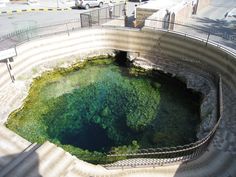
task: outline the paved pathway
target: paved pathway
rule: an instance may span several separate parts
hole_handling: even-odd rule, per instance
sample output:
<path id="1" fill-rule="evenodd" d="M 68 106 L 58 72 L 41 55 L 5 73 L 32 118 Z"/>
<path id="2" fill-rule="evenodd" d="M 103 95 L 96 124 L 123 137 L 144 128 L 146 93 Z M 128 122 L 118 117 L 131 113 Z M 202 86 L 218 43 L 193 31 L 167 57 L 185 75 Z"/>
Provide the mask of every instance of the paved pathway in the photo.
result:
<path id="1" fill-rule="evenodd" d="M 234 0 L 212 0 L 211 4 L 207 7 L 202 10 L 196 15 L 194 15 L 190 18 L 189 18 L 187 23 L 191 25 L 192 26 L 211 33 L 209 40 L 215 41 L 232 48 L 236 50 L 236 28 L 229 27 L 229 22 L 227 22 L 224 15 L 232 9 L 236 7 L 236 1 Z M 200 36 L 207 37 L 207 36 L 206 32 L 205 34 L 200 34 Z M 236 18 L 235 21 L 230 23 L 234 23 L 236 26 Z"/>
<path id="2" fill-rule="evenodd" d="M 84 13 L 85 12 L 94 10 L 99 8 L 92 8 L 88 10 L 73 8 L 74 9 L 63 11 L 49 11 L 30 12 L 20 13 L 6 14 L 0 15 L 0 37 L 15 31 L 18 30 L 29 28 L 36 28 L 44 26 L 48 26 L 57 24 L 61 24 L 67 22 L 78 20 L 80 19 L 80 13 Z M 134 7 L 135 3 L 129 2 L 131 3 L 127 3 L 127 14 L 132 17 L 132 12 L 134 11 Z M 6 11 L 12 9 L 10 8 L 12 7 L 8 6 L 3 9 Z M 67 4 L 71 6 L 72 8 L 74 3 L 69 2 L 71 3 Z M 21 5 L 14 5 L 20 9 L 21 9 Z M 54 2 L 53 6 L 56 7 L 56 5 Z M 25 7 L 29 5 L 23 5 Z M 108 5 L 104 5 L 105 8 Z M 51 6 L 45 6 L 49 8 Z"/>

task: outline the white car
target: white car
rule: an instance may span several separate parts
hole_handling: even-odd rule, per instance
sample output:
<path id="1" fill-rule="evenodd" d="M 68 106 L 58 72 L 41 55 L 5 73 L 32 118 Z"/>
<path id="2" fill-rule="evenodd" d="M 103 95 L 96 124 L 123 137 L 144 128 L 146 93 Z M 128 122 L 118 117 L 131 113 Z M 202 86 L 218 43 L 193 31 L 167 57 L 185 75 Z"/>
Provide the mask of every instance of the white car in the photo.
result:
<path id="1" fill-rule="evenodd" d="M 225 18 L 225 19 L 227 23 L 227 27 L 231 28 L 232 29 L 236 29 L 236 8 L 233 8 L 233 9 L 226 13 Z"/>
<path id="2" fill-rule="evenodd" d="M 89 9 L 91 7 L 102 7 L 104 3 L 104 1 L 102 0 L 75 0 L 75 6 L 79 8 Z"/>

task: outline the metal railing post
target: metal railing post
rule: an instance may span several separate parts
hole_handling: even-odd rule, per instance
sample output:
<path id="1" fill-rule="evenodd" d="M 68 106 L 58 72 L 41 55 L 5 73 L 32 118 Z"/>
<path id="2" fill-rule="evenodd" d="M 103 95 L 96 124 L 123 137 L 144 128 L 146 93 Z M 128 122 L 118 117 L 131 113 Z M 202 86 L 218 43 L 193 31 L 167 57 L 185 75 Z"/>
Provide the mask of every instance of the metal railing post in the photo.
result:
<path id="1" fill-rule="evenodd" d="M 206 46 L 207 46 L 210 35 L 210 33 L 209 31 L 206 42 Z"/>
<path id="2" fill-rule="evenodd" d="M 67 33 L 69 37 L 70 35 L 68 27 L 68 24 L 66 22 Z"/>
<path id="3" fill-rule="evenodd" d="M 27 40 L 29 41 L 28 29 L 26 32 Z"/>
<path id="4" fill-rule="evenodd" d="M 100 9 L 98 9 L 98 25 L 100 25 Z"/>
<path id="5" fill-rule="evenodd" d="M 120 16 L 120 10 L 121 4 L 119 4 L 119 18 Z"/>
<path id="6" fill-rule="evenodd" d="M 14 74 L 13 76 L 11 72 L 12 68 L 11 65 L 9 63 L 9 59 L 6 60 L 6 64 L 8 71 L 9 75 L 11 79 L 12 83 L 14 83 L 15 79 Z"/>
<path id="7" fill-rule="evenodd" d="M 92 19 L 93 21 L 92 16 L 91 11 L 90 10 L 89 17 L 89 27 L 92 27 L 93 22 Z"/>

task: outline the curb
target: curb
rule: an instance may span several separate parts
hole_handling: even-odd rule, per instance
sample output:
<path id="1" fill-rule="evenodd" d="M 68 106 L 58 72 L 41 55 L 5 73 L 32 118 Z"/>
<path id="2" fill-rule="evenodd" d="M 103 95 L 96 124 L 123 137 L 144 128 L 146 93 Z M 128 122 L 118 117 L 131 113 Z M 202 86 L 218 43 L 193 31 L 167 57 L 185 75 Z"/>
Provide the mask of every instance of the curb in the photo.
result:
<path id="1" fill-rule="evenodd" d="M 0 15 L 7 14 L 9 15 L 12 14 L 27 12 L 41 12 L 56 11 L 64 11 L 73 10 L 70 8 L 30 8 L 32 9 L 28 9 L 12 10 L 4 11 L 0 11 Z"/>

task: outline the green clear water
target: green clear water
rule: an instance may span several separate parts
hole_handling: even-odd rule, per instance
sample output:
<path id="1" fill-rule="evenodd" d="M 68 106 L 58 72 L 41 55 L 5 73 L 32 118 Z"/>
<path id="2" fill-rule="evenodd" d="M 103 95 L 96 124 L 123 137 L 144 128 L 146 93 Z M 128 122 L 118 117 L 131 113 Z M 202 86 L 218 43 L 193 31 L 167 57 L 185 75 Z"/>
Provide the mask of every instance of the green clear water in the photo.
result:
<path id="1" fill-rule="evenodd" d="M 177 80 L 156 72 L 146 72 L 133 67 L 130 68 L 120 67 L 114 63 L 112 59 L 99 59 L 99 60 L 87 62 L 81 67 L 76 66 L 66 69 L 57 69 L 54 71 L 45 73 L 40 77 L 36 78 L 32 84 L 29 94 L 22 108 L 17 110 L 11 114 L 6 126 L 32 142 L 42 143 L 47 140 L 55 143 L 75 155 L 90 162 L 99 162 L 98 156 L 103 156 L 103 152 L 108 152 L 112 149 L 118 153 L 131 150 L 134 151 L 139 148 L 154 147 L 175 146 L 190 143 L 196 140 L 196 130 L 199 123 L 199 96 L 187 90 L 184 84 Z M 92 158 L 93 154 L 96 158 Z"/>

